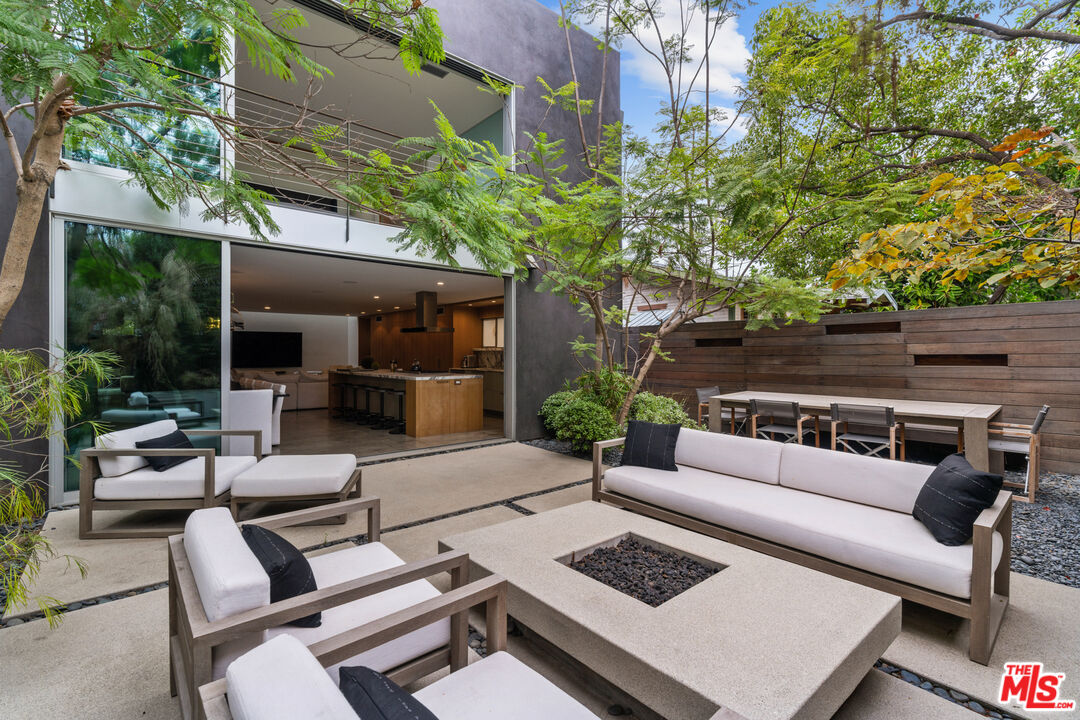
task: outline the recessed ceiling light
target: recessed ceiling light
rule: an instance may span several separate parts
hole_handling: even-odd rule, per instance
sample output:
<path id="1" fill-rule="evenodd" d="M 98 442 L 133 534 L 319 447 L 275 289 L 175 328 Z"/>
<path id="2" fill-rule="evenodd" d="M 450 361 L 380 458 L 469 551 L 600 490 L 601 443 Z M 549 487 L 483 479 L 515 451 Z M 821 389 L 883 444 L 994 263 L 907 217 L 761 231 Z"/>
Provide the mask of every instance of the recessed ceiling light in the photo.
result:
<path id="1" fill-rule="evenodd" d="M 398 310 L 399 308 L 400 310 L 400 306 L 394 306 L 394 309 Z"/>
<path id="2" fill-rule="evenodd" d="M 366 311 L 361 311 L 360 315 L 366 315 Z"/>
<path id="3" fill-rule="evenodd" d="M 472 303 L 468 303 L 468 306 L 471 307 L 474 305 Z"/>
<path id="4" fill-rule="evenodd" d="M 382 312 L 382 309 L 377 309 L 376 312 Z"/>
<path id="5" fill-rule="evenodd" d="M 347 317 L 351 317 L 351 313 L 346 313 L 345 316 Z"/>
<path id="6" fill-rule="evenodd" d="M 372 297 L 374 298 L 372 299 L 380 299 L 380 296 L 376 295 Z"/>
<path id="7" fill-rule="evenodd" d="M 268 306 L 264 306 L 264 310 L 270 310 L 271 308 L 271 306 L 267 305 Z"/>
<path id="8" fill-rule="evenodd" d="M 439 286 L 444 286 L 445 284 L 445 282 L 441 281 L 437 281 L 436 285 Z"/>
<path id="9" fill-rule="evenodd" d="M 497 302 L 497 300 L 492 300 L 491 303 L 493 303 L 493 304 Z"/>

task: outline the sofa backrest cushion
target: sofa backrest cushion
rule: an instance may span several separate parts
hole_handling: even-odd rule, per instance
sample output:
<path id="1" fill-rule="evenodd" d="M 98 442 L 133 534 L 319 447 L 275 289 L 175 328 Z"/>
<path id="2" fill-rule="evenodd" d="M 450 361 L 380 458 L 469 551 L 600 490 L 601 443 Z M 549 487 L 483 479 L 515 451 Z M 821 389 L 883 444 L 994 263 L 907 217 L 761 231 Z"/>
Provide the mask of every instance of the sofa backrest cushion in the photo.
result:
<path id="1" fill-rule="evenodd" d="M 780 470 L 780 484 L 783 486 L 909 514 L 922 487 L 934 468 L 930 466 L 872 457 L 796 444 L 785 444 L 783 448 Z"/>
<path id="2" fill-rule="evenodd" d="M 177 425 L 174 419 L 166 419 L 123 430 L 116 431 L 98 436 L 94 446 L 101 449 L 136 449 L 136 442 L 164 436 L 177 430 Z M 102 475 L 106 477 L 116 477 L 148 465 L 147 459 L 139 455 L 114 458 L 99 458 L 98 460 Z"/>
<path id="3" fill-rule="evenodd" d="M 679 435 L 675 453 L 676 463 L 722 474 L 774 484 L 779 484 L 781 444 L 726 434 L 714 433 L 684 428 Z"/>
<path id="4" fill-rule="evenodd" d="M 249 610 L 270 605 L 270 578 L 246 543 L 227 508 L 220 507 L 195 510 L 185 524 L 184 547 L 207 619 L 212 622 Z"/>
<path id="5" fill-rule="evenodd" d="M 297 720 L 302 718 L 324 720 L 358 720 L 358 716 L 352 709 L 327 672 L 301 641 L 288 634 L 281 634 L 231 662 L 226 672 L 229 710 L 234 720 Z"/>

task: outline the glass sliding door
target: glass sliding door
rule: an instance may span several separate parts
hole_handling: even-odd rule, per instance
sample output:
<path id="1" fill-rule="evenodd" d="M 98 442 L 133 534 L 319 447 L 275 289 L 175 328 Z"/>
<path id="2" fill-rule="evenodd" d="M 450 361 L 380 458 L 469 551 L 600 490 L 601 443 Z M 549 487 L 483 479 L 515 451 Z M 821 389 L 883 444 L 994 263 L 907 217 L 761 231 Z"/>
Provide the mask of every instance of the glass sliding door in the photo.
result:
<path id="1" fill-rule="evenodd" d="M 144 231 L 73 222 L 64 223 L 66 259 L 65 332 L 67 350 L 111 350 L 121 359 L 112 382 L 106 387 L 91 387 L 84 419 L 98 419 L 112 431 L 172 417 L 181 428 L 219 428 L 221 419 L 221 323 L 222 245 L 218 242 Z M 94 442 L 86 429 L 69 432 L 68 452 L 74 455 Z M 78 470 L 69 461 L 65 470 L 65 491 L 78 489 Z M 217 441 L 199 442 L 195 445 L 214 445 Z"/>

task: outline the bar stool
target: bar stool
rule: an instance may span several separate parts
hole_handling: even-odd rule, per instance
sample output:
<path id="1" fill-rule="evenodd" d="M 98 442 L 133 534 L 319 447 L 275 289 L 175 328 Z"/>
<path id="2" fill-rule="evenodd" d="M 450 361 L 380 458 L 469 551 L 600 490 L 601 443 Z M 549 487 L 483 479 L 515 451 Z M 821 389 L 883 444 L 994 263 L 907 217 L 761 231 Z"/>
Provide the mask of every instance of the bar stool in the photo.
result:
<path id="1" fill-rule="evenodd" d="M 381 419 L 378 423 L 371 426 L 375 430 L 388 430 L 396 425 L 397 420 L 386 415 L 386 396 L 394 391 L 392 389 L 384 387 L 378 387 L 377 389 L 380 395 L 380 411 Z"/>
<path id="2" fill-rule="evenodd" d="M 406 430 L 405 405 L 405 391 L 400 389 L 391 389 L 388 393 L 397 398 L 398 412 L 394 427 L 390 430 L 390 434 L 404 434 Z"/>
<path id="3" fill-rule="evenodd" d="M 333 408 L 337 413 L 332 417 L 337 419 L 346 417 L 346 411 L 345 400 L 346 390 L 352 383 L 338 382 L 331 385 L 339 392 L 339 399 L 337 405 Z M 355 410 L 355 394 L 353 394 L 353 407 Z"/>
<path id="4" fill-rule="evenodd" d="M 379 412 L 373 411 L 372 394 L 380 391 L 379 387 L 374 385 L 366 384 L 361 387 L 364 393 L 365 411 L 359 418 L 357 422 L 362 425 L 373 426 L 381 422 L 382 418 L 381 406 Z"/>

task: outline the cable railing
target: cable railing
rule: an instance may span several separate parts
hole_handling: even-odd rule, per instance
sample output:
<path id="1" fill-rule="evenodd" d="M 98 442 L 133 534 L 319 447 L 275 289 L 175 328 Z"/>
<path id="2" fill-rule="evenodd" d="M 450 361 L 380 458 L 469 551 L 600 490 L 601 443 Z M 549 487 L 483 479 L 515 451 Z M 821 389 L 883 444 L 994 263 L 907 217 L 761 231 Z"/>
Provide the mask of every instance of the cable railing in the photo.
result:
<path id="1" fill-rule="evenodd" d="M 232 119 L 229 141 L 224 146 L 212 120 L 191 115 L 166 126 L 146 120 L 155 113 L 140 107 L 128 115 L 116 110 L 121 137 L 138 133 L 143 141 L 130 137 L 133 148 L 145 143 L 147 151 L 167 162 L 198 170 L 203 176 L 224 173 L 224 154 L 229 151 L 233 167 L 244 176 L 245 182 L 269 194 L 276 202 L 388 224 L 391 218 L 351 204 L 341 189 L 366 168 L 365 158 L 378 152 L 398 164 L 410 164 L 412 149 L 396 146 L 401 136 L 340 114 L 331 107 L 312 107 L 315 96 L 296 102 L 191 72 L 193 88 L 206 98 L 216 97 Z M 109 79 L 117 100 L 139 100 L 138 90 L 124 76 L 113 73 Z M 72 157 L 106 165 L 104 154 L 84 151 Z"/>

